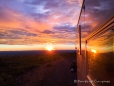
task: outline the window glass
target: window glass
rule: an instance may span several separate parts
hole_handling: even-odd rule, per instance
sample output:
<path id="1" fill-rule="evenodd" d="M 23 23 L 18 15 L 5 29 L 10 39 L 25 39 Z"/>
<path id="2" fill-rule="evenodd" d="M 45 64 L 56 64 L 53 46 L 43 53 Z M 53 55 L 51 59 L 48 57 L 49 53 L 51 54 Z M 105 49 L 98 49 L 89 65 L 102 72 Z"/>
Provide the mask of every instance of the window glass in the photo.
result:
<path id="1" fill-rule="evenodd" d="M 85 39 L 88 35 L 89 34 L 96 29 L 99 29 L 97 28 L 101 27 L 108 21 L 113 17 L 114 17 L 114 0 L 85 0 L 83 9 L 82 10 L 79 21 L 77 28 L 80 24 L 81 26 L 81 33 L 82 41 L 86 40 Z"/>
<path id="2" fill-rule="evenodd" d="M 95 82 L 96 86 L 114 86 L 114 55 L 113 57 L 114 53 L 114 31 L 110 29 L 110 30 L 98 36 L 94 37 L 89 40 L 88 39 L 87 45 L 87 49 L 88 65 L 88 74 L 93 81 L 95 80 L 98 81 L 106 81 L 108 82 L 104 82 L 102 85 L 102 82 L 96 83 Z"/>

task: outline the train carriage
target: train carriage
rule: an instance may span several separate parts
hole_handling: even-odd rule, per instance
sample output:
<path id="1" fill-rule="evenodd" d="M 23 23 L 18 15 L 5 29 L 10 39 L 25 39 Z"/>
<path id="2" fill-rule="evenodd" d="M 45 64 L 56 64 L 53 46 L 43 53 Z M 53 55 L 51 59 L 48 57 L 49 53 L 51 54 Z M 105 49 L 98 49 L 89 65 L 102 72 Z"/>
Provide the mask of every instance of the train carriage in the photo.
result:
<path id="1" fill-rule="evenodd" d="M 77 25 L 76 34 L 76 40 L 77 58 L 77 85 L 80 86 L 114 86 L 114 4 L 114 0 L 84 0 L 82 6 L 79 18 Z"/>

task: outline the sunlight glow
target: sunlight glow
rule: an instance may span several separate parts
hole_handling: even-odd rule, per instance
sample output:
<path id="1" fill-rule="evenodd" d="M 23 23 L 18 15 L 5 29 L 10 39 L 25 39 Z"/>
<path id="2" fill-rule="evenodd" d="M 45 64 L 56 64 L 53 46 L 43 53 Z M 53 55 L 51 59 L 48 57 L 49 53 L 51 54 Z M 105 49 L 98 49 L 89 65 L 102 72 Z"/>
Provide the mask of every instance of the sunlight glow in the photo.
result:
<path id="1" fill-rule="evenodd" d="M 54 50 L 53 46 L 52 45 L 48 45 L 44 48 L 47 48 L 45 49 L 49 51 Z"/>
<path id="2" fill-rule="evenodd" d="M 98 52 L 94 49 L 90 50 L 94 53 L 96 53 Z"/>

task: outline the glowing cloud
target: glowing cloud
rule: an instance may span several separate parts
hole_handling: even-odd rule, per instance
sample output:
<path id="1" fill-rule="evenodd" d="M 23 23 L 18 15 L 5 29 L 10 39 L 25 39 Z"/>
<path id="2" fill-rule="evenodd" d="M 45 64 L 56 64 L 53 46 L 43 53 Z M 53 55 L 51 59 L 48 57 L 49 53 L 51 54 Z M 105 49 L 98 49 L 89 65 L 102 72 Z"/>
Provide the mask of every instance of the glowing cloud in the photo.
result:
<path id="1" fill-rule="evenodd" d="M 0 44 L 3 45 L 9 45 L 7 46 L 16 45 L 35 45 L 33 44 L 41 45 L 48 42 L 51 42 L 55 44 L 62 44 L 67 45 L 71 44 L 73 45 L 75 44 L 74 39 L 75 41 L 75 35 L 76 23 L 78 20 L 78 16 L 80 11 L 80 7 L 77 0 L 75 0 L 75 3 L 68 3 L 68 1 L 66 0 L 52 0 L 50 3 L 50 0 L 9 0 L 11 1 L 5 0 L 0 0 L 0 40 Z"/>

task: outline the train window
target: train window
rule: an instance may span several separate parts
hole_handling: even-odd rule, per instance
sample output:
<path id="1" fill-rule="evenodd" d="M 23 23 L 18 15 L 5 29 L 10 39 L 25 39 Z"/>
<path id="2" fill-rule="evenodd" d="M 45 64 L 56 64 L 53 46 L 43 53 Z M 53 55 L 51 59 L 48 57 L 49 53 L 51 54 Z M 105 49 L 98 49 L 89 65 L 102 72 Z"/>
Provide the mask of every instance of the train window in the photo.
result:
<path id="1" fill-rule="evenodd" d="M 113 50 L 114 46 L 114 33 L 113 29 L 111 29 L 106 32 L 96 36 L 97 37 L 94 37 L 88 40 L 87 45 L 87 49 L 88 65 L 88 74 L 90 78 L 94 81 L 97 81 L 93 83 L 97 86 L 113 86 L 114 84 L 114 48 Z"/>
<path id="2" fill-rule="evenodd" d="M 76 41 L 78 45 L 75 46 L 77 46 L 77 50 L 80 55 L 81 55 L 81 25 L 79 25 L 77 29 L 78 29 L 76 35 L 76 36 L 78 40 L 76 40 Z"/>

